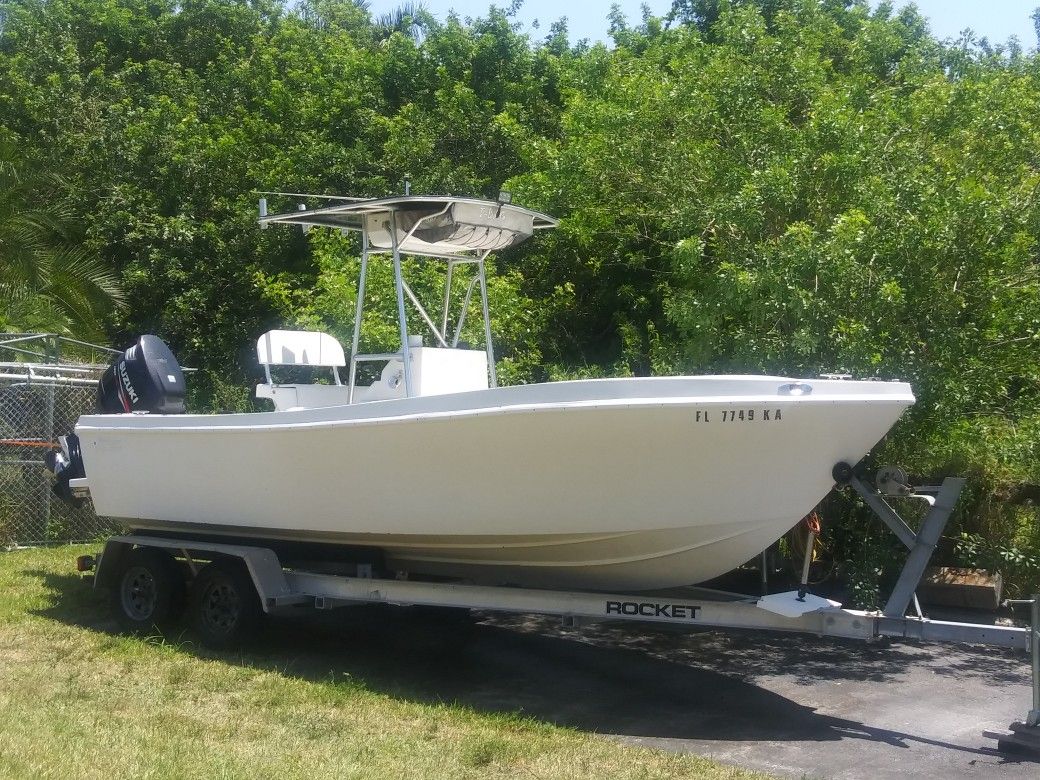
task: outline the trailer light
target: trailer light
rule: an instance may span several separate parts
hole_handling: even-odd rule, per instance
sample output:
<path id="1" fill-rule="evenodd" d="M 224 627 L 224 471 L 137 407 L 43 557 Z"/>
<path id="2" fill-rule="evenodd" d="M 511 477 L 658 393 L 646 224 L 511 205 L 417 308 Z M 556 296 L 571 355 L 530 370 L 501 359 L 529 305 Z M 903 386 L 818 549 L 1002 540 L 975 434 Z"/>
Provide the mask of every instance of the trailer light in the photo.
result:
<path id="1" fill-rule="evenodd" d="M 95 568 L 96 562 L 95 558 L 90 555 L 84 555 L 76 557 L 76 568 L 78 572 L 87 572 L 91 571 Z"/>

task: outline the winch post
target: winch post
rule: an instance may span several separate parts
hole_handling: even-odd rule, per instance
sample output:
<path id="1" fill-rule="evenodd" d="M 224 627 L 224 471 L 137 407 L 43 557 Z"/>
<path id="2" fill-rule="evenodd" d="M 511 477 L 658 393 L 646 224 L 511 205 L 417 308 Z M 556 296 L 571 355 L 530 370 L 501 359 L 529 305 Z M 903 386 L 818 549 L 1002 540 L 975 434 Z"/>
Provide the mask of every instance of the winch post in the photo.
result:
<path id="1" fill-rule="evenodd" d="M 923 493 L 937 492 L 934 501 L 927 497 L 931 505 L 916 534 L 882 496 L 881 492 L 866 484 L 855 475 L 848 464 L 838 463 L 832 471 L 838 484 L 848 484 L 859 494 L 875 513 L 900 539 L 910 550 L 893 591 L 882 612 L 885 617 L 903 617 L 912 599 L 966 481 L 959 477 L 946 477 L 938 488 L 917 488 L 917 493 L 906 492 L 906 498 L 921 498 Z"/>
<path id="2" fill-rule="evenodd" d="M 963 478 L 948 477 L 944 480 L 933 505 L 929 509 L 915 538 L 915 542 L 909 554 L 891 595 L 883 610 L 885 617 L 896 617 L 904 615 L 909 604 L 912 599 L 965 483 Z"/>

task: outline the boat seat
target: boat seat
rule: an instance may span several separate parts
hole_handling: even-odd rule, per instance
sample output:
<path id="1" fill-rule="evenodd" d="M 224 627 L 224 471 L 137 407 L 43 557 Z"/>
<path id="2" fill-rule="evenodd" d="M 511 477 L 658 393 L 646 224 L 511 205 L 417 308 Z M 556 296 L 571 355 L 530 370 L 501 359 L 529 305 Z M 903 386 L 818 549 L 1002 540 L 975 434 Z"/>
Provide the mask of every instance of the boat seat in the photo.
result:
<path id="1" fill-rule="evenodd" d="M 341 367 L 346 365 L 345 355 L 341 344 L 332 336 L 326 333 L 311 331 L 271 330 L 260 336 L 257 341 L 257 354 L 260 364 L 265 366 L 278 365 L 299 365 L 325 367 Z"/>
<path id="2" fill-rule="evenodd" d="M 264 367 L 267 382 L 256 386 L 256 397 L 272 399 L 277 410 L 283 410 L 343 405 L 349 402 L 349 390 L 341 382 L 337 369 L 347 364 L 341 344 L 332 336 L 326 333 L 313 331 L 271 330 L 260 336 L 256 344 L 258 361 Z M 293 384 L 276 384 L 272 378 L 270 366 L 306 366 L 331 368 L 334 385 L 326 385 L 301 383 Z"/>

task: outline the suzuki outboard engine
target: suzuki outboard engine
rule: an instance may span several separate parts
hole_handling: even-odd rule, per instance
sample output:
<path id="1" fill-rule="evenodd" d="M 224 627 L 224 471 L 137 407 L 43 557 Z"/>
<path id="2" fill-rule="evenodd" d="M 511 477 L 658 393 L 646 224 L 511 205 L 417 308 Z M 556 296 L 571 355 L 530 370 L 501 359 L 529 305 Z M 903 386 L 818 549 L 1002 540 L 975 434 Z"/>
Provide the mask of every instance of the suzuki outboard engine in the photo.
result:
<path id="1" fill-rule="evenodd" d="M 75 507 L 81 506 L 84 498 L 74 493 L 70 485 L 70 479 L 84 478 L 85 474 L 78 437 L 74 432 L 67 435 L 59 437 L 60 450 L 52 450 L 45 455 L 45 466 L 56 476 L 51 491 L 65 502 Z"/>
<path id="2" fill-rule="evenodd" d="M 184 414 L 185 383 L 181 368 L 166 344 L 154 335 L 142 335 L 138 341 L 116 357 L 102 375 L 98 384 L 97 411 L 102 414 L 135 413 Z M 79 440 L 75 432 L 59 438 L 61 449 L 50 452 L 46 458 L 46 465 L 55 475 L 53 493 L 74 506 L 79 506 L 86 491 L 72 488 L 70 480 L 86 477 Z"/>
<path id="3" fill-rule="evenodd" d="M 142 335 L 135 344 L 126 349 L 124 353 L 116 358 L 102 375 L 98 387 L 98 411 L 103 414 L 139 412 L 158 414 L 182 414 L 185 410 L 184 402 L 185 388 L 183 373 L 177 361 L 165 343 L 154 335 Z"/>

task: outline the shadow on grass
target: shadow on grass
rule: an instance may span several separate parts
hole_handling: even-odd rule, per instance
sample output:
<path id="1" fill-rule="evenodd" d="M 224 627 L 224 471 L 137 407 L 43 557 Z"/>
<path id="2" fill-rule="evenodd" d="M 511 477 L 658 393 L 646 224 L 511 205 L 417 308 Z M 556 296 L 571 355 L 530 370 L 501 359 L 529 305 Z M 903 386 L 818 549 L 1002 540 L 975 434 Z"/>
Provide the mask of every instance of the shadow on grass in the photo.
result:
<path id="1" fill-rule="evenodd" d="M 484 713 L 516 713 L 546 722 L 599 733 L 663 739 L 739 741 L 829 741 L 853 739 L 905 748 L 916 743 L 978 756 L 998 756 L 996 749 L 972 748 L 823 714 L 755 684 L 756 677 L 786 675 L 796 684 L 817 685 L 847 681 L 899 682 L 911 663 L 926 663 L 942 674 L 996 677 L 1012 683 L 1028 682 L 1028 675 L 1007 672 L 1009 656 L 994 650 L 985 656 L 953 648 L 928 649 L 908 644 L 884 647 L 782 634 L 694 632 L 613 623 L 566 630 L 555 620 L 534 616 L 477 615 L 477 624 L 399 608 L 364 606 L 319 613 L 309 609 L 267 620 L 262 634 L 245 652 L 217 653 L 198 646 L 187 635 L 175 646 L 186 653 L 318 682 L 347 679 L 401 699 L 427 703 L 455 703 Z M 52 593 L 53 605 L 36 614 L 64 623 L 105 633 L 118 632 L 103 595 L 94 592 L 88 579 L 42 571 L 29 571 Z"/>

